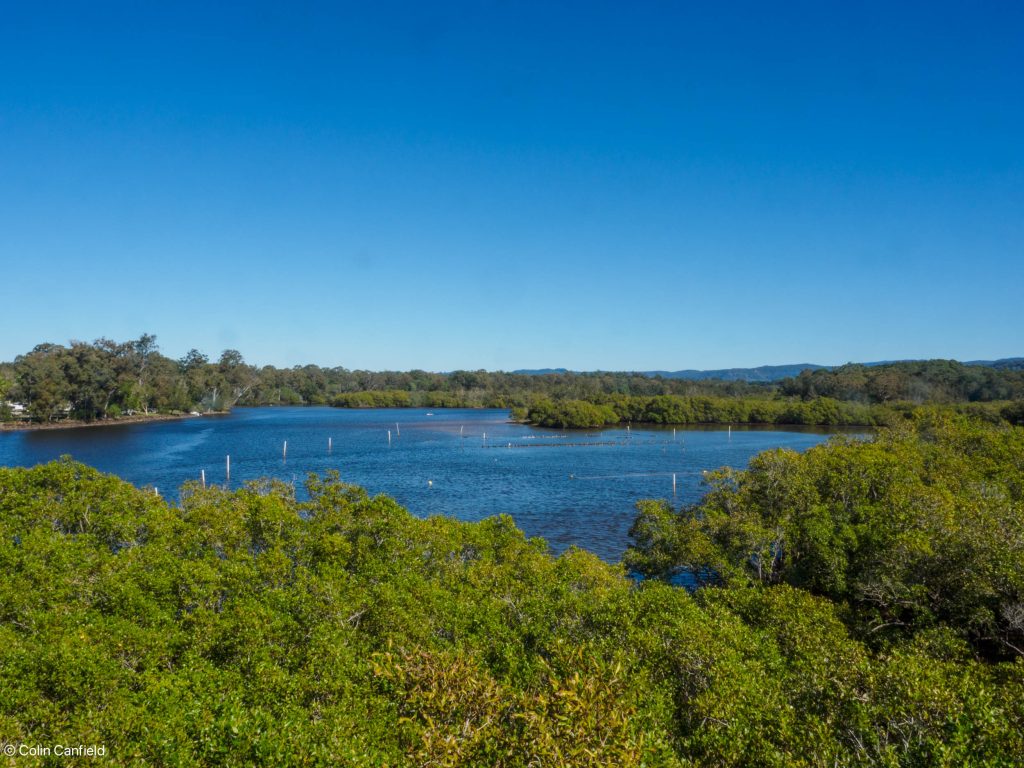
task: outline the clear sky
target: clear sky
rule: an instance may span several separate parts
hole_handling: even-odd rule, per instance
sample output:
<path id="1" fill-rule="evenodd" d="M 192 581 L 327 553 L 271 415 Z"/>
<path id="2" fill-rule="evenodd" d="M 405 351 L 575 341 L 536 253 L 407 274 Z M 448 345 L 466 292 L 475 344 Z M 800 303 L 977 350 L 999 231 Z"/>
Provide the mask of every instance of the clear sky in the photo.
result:
<path id="1" fill-rule="evenodd" d="M 155 333 L 165 355 L 238 348 L 252 363 L 441 370 L 464 368 L 676 369 L 928 357 L 987 358 L 1024 355 L 1024 4 L 1017 2 L 545 3 L 7 3 L 0 22 L 0 359 L 9 360 L 38 343 Z"/>

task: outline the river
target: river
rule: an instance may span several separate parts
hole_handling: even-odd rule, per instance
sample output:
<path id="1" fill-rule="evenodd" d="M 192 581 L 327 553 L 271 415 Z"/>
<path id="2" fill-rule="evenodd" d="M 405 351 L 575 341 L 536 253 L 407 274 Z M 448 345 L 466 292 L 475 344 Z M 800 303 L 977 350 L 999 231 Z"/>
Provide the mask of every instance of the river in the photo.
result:
<path id="1" fill-rule="evenodd" d="M 543 536 L 556 553 L 574 544 L 616 562 L 626 548 L 637 499 L 673 497 L 678 504 L 696 502 L 703 493 L 702 472 L 723 466 L 744 467 L 755 453 L 779 447 L 802 451 L 829 438 L 826 432 L 794 428 L 678 428 L 640 427 L 593 430 L 550 430 L 509 423 L 507 410 L 340 409 L 324 407 L 236 408 L 231 414 L 172 421 L 67 429 L 0 433 L 0 466 L 29 466 L 67 455 L 140 486 L 154 486 L 162 496 L 174 499 L 183 481 L 198 480 L 203 469 L 208 483 L 226 483 L 226 456 L 230 455 L 232 487 L 265 475 L 301 484 L 307 473 L 338 469 L 343 480 L 389 495 L 418 516 L 443 514 L 470 521 L 501 513 L 509 513 L 529 536 Z"/>

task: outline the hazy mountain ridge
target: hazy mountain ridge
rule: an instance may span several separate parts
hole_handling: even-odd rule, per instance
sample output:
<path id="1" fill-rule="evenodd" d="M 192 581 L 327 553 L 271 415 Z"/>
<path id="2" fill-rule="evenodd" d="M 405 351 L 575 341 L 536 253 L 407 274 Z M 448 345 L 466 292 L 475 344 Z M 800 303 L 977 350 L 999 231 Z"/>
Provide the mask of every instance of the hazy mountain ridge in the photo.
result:
<path id="1" fill-rule="evenodd" d="M 807 363 L 798 364 L 767 365 L 750 368 L 737 368 L 704 370 L 688 369 L 674 371 L 656 370 L 635 372 L 641 375 L 675 379 L 703 380 L 714 379 L 729 381 L 771 382 L 797 376 L 804 370 L 829 370 L 839 367 Z M 1006 370 L 1024 370 L 1024 356 L 994 360 L 981 360 L 965 361 L 963 365 L 980 366 Z M 519 369 L 512 372 L 516 374 L 537 375 L 579 373 L 563 368 L 543 368 L 541 369 Z M 866 366 L 876 366 L 907 362 L 920 362 L 920 360 L 887 360 L 861 363 Z"/>

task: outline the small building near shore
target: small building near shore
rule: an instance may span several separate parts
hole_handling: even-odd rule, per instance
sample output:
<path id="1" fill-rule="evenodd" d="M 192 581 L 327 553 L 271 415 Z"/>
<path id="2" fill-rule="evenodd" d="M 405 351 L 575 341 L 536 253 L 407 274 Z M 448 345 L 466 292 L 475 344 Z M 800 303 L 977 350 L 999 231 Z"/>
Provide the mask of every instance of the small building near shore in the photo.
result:
<path id="1" fill-rule="evenodd" d="M 11 414 L 16 418 L 29 418 L 28 409 L 24 404 L 10 401 L 4 401 L 1 405 L 8 409 L 9 409 Z"/>

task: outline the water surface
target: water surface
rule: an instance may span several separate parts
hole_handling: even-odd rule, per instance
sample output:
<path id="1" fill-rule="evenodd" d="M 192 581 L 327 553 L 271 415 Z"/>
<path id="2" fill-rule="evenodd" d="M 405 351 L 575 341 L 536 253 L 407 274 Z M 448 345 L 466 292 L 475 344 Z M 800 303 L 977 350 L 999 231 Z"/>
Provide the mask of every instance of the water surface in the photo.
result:
<path id="1" fill-rule="evenodd" d="M 689 503 L 701 498 L 701 472 L 723 466 L 744 467 L 755 453 L 778 446 L 802 451 L 829 438 L 825 432 L 798 429 L 709 429 L 621 428 L 587 431 L 556 431 L 508 423 L 508 411 L 497 410 L 342 409 L 338 408 L 236 408 L 231 414 L 174 421 L 72 429 L 0 433 L 0 465 L 30 466 L 66 455 L 141 486 L 153 486 L 165 497 L 174 498 L 183 481 L 197 479 L 203 469 L 208 483 L 225 484 L 225 456 L 231 455 L 231 486 L 265 476 L 301 483 L 307 473 L 338 469 L 343 480 L 361 485 L 373 493 L 387 493 L 418 516 L 444 514 L 471 521 L 507 512 L 529 536 L 543 536 L 557 553 L 573 544 L 591 550 L 607 560 L 617 561 L 626 547 L 637 499 L 673 498 L 672 475 L 676 474 L 676 502 Z M 287 460 L 282 457 L 283 442 L 287 440 Z"/>

